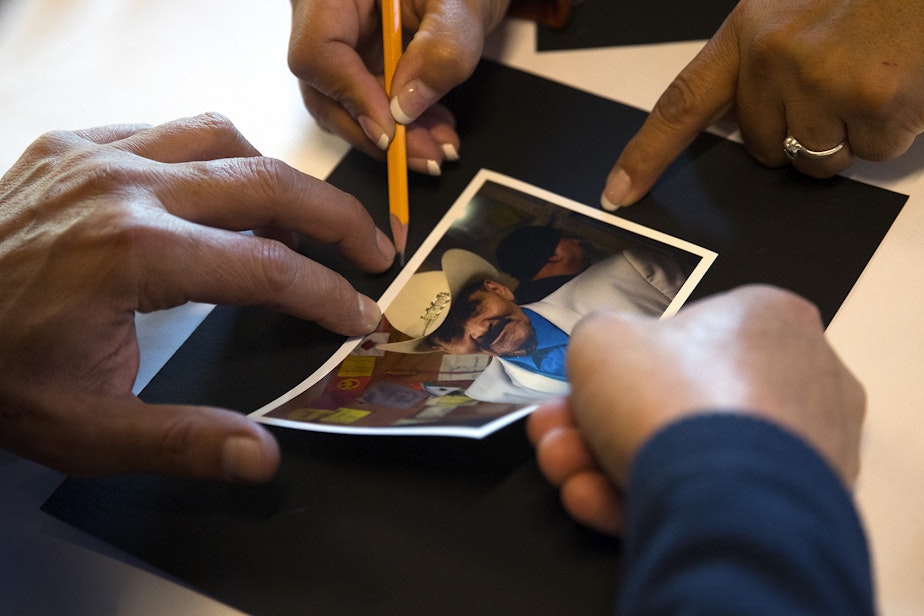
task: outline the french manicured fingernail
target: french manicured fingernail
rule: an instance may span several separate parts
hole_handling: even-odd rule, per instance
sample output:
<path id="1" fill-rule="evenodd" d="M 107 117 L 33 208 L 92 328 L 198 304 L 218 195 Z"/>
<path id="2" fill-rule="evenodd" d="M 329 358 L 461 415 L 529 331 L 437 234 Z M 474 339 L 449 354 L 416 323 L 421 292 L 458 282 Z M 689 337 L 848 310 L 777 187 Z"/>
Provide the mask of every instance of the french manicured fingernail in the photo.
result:
<path id="1" fill-rule="evenodd" d="M 384 131 L 380 125 L 367 116 L 359 116 L 358 121 L 366 136 L 380 149 L 384 151 L 387 150 L 390 140 L 388 136 Z"/>
<path id="2" fill-rule="evenodd" d="M 375 301 L 365 295 L 359 294 L 359 308 L 366 332 L 372 332 L 377 328 L 382 318 L 381 312 Z"/>
<path id="3" fill-rule="evenodd" d="M 607 211 L 612 212 L 616 211 L 621 207 L 612 203 L 607 198 L 605 194 L 601 195 L 600 204 L 603 209 Z"/>
<path id="4" fill-rule="evenodd" d="M 390 107 L 391 112 L 396 121 L 402 124 L 408 124 L 418 117 L 437 100 L 437 93 L 419 80 L 413 80 L 402 88 L 391 100 Z"/>
<path id="5" fill-rule="evenodd" d="M 379 229 L 376 229 L 376 236 L 377 246 L 381 254 L 386 260 L 391 261 L 394 259 L 396 252 L 394 245 L 387 235 Z"/>
<path id="6" fill-rule="evenodd" d="M 608 211 L 614 211 L 625 205 L 624 201 L 631 188 L 631 179 L 625 170 L 618 167 L 613 170 L 609 176 L 603 193 L 601 196 L 601 206 Z"/>
<path id="7" fill-rule="evenodd" d="M 252 437 L 240 436 L 233 436 L 226 439 L 222 448 L 222 469 L 225 477 L 229 480 L 247 482 L 253 482 L 265 480 L 266 476 L 263 460 L 264 456 L 262 444 L 259 440 Z"/>
<path id="8" fill-rule="evenodd" d="M 433 159 L 429 159 L 412 157 L 407 160 L 408 168 L 414 171 L 432 176 L 441 176 L 441 167 L 439 162 Z"/>
<path id="9" fill-rule="evenodd" d="M 458 161 L 460 158 L 459 152 L 453 144 L 449 143 L 445 143 L 440 146 L 444 156 L 444 159 L 450 161 Z"/>

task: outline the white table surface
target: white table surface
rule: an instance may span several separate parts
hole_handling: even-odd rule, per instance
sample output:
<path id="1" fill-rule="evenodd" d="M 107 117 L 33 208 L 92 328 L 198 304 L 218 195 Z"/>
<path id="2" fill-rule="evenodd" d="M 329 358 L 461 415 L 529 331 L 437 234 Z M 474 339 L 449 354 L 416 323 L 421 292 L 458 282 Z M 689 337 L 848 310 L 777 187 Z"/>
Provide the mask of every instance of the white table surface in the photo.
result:
<path id="1" fill-rule="evenodd" d="M 35 137 L 51 129 L 73 129 L 118 122 L 158 123 L 214 109 L 229 116 L 257 148 L 310 174 L 326 177 L 348 149 L 340 140 L 319 131 L 303 108 L 295 81 L 285 65 L 291 5 L 281 0 L 0 0 L 0 169 L 7 170 Z M 924 144 L 920 138 L 909 154 L 891 163 L 859 164 L 848 176 L 912 196 L 830 327 L 831 342 L 867 387 L 869 402 L 858 500 L 871 542 L 881 613 L 889 615 L 924 614 L 924 421 L 918 417 L 924 410 L 924 318 Z M 150 569 L 136 559 L 38 510 L 62 479 L 60 474 L 0 450 L 0 613 L 59 614 L 226 614 L 234 611 Z M 701 47 L 703 41 L 536 54 L 533 25 L 510 20 L 488 40 L 486 55 L 509 65 L 648 110 L 669 81 Z M 208 312 L 209 306 L 193 305 L 139 318 L 143 362 L 136 389 L 143 387 Z"/>

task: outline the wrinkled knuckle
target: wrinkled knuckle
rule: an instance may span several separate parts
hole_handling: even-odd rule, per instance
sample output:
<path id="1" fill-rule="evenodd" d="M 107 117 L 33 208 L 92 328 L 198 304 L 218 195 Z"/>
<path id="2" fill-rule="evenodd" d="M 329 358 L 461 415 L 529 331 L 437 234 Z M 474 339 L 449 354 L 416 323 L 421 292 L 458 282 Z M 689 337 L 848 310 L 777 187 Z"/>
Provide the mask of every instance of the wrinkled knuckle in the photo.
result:
<path id="1" fill-rule="evenodd" d="M 260 270 L 264 284 L 270 296 L 275 297 L 281 296 L 293 288 L 298 278 L 298 270 L 293 264 L 291 251 L 283 244 L 275 240 L 262 239 L 259 252 Z"/>
<path id="2" fill-rule="evenodd" d="M 81 143 L 80 137 L 73 132 L 62 130 L 55 130 L 44 133 L 34 140 L 27 150 L 28 153 L 40 157 L 47 157 L 59 155 L 64 151 L 69 149 Z"/>
<path id="3" fill-rule="evenodd" d="M 333 271 L 325 268 L 322 268 L 312 274 L 312 283 L 318 294 L 324 297 L 329 297 L 333 304 L 343 303 L 344 293 L 343 279 L 340 275 Z"/>
<path id="4" fill-rule="evenodd" d="M 290 196 L 287 192 L 292 190 L 295 183 L 295 170 L 278 159 L 260 156 L 246 158 L 244 163 L 248 168 L 249 173 L 254 181 L 253 185 L 262 198 L 271 201 L 283 200 Z"/>
<path id="5" fill-rule="evenodd" d="M 684 75 L 680 75 L 671 82 L 658 101 L 652 113 L 657 116 L 666 124 L 672 126 L 682 125 L 700 105 L 704 98 L 696 84 Z"/>
<path id="6" fill-rule="evenodd" d="M 209 138 L 219 145 L 229 148 L 235 148 L 241 145 L 246 145 L 247 141 L 232 121 L 227 117 L 217 112 L 206 112 L 196 116 L 190 120 L 192 124 L 192 128 L 203 130 L 209 134 Z"/>
<path id="7" fill-rule="evenodd" d="M 48 132 L 41 135 L 30 144 L 19 159 L 17 166 L 29 169 L 33 177 L 44 177 L 62 169 L 67 169 L 75 158 L 79 161 L 80 155 L 75 156 L 74 151 L 80 152 L 82 143 L 80 137 L 74 133 L 62 130 Z M 60 190 L 56 185 L 50 193 L 55 194 Z"/>
<path id="8" fill-rule="evenodd" d="M 233 122 L 226 116 L 220 113 L 212 111 L 208 111 L 196 116 L 194 120 L 202 125 L 206 128 L 217 132 L 238 133 L 237 129 Z"/>

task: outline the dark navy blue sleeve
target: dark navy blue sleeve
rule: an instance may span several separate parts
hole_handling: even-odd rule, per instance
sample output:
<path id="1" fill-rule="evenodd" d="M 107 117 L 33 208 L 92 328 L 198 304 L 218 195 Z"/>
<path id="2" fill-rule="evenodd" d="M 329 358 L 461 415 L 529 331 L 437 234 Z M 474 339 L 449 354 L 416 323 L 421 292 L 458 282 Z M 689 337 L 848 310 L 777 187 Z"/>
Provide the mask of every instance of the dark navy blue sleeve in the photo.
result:
<path id="1" fill-rule="evenodd" d="M 874 606 L 868 550 L 862 526 L 850 496 L 829 465 L 800 439 L 768 422 L 738 415 L 710 414 L 686 419 L 666 427 L 643 446 L 632 466 L 627 491 L 628 518 L 624 543 L 623 579 L 616 602 L 619 616 L 651 614 L 779 616 L 874 614 Z"/>

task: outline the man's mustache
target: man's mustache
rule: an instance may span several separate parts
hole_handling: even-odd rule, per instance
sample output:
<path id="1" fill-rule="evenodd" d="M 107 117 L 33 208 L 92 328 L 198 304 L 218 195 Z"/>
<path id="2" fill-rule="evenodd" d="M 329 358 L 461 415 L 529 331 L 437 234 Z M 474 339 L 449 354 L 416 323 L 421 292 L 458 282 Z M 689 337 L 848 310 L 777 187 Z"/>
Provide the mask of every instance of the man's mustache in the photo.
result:
<path id="1" fill-rule="evenodd" d="M 478 339 L 478 343 L 481 348 L 485 350 L 490 350 L 494 343 L 501 334 L 510 321 L 510 318 L 503 318 L 492 323 L 485 332 L 483 336 Z"/>

